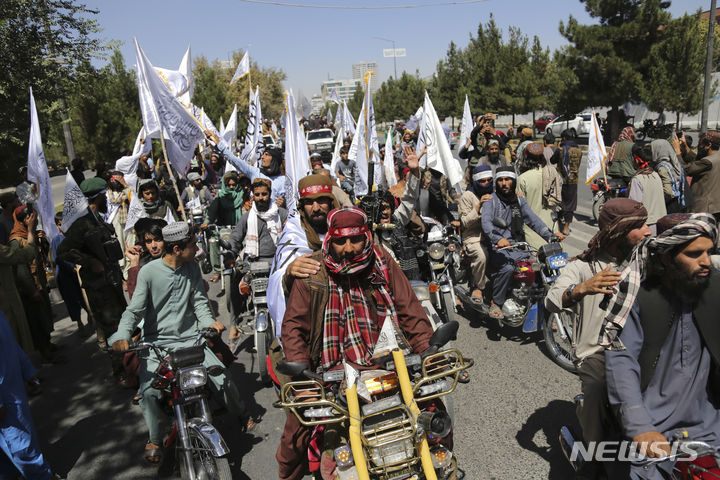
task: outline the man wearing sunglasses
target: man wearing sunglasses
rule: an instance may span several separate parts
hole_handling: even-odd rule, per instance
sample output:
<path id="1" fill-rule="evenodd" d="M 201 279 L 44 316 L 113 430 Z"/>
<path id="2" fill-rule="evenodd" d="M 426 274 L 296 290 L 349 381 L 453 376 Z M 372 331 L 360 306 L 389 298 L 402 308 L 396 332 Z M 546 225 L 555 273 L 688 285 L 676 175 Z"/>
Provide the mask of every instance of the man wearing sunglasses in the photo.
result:
<path id="1" fill-rule="evenodd" d="M 485 272 L 487 255 L 481 241 L 482 230 L 480 213 L 483 203 L 491 199 L 493 191 L 493 173 L 490 165 L 480 164 L 473 169 L 471 180 L 468 190 L 464 192 L 460 199 L 458 209 L 462 230 L 462 240 L 465 253 L 470 259 L 473 278 L 472 300 L 482 302 L 483 298 L 482 293 L 486 280 Z"/>

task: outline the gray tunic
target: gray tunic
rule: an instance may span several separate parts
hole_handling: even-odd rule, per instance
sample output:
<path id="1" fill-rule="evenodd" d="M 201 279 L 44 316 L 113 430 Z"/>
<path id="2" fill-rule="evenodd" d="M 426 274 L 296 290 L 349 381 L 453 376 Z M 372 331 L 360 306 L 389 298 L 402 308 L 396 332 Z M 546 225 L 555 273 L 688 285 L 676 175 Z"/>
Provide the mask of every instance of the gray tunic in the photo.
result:
<path id="1" fill-rule="evenodd" d="M 627 349 L 623 351 L 606 351 L 606 374 L 609 400 L 620 421 L 624 434 L 631 438 L 641 433 L 656 430 L 671 440 L 676 430 L 685 429 L 692 440 L 707 442 L 714 445 L 720 444 L 720 415 L 710 402 L 707 387 L 711 364 L 710 353 L 704 345 L 693 319 L 692 309 L 689 305 L 673 300 L 674 320 L 667 338 L 661 350 L 653 376 L 645 392 L 641 391 L 638 359 L 643 343 L 643 335 L 639 315 L 639 306 L 636 302 L 619 337 Z M 664 478 L 647 471 L 640 478 Z M 665 463 L 660 467 L 667 471 L 671 467 Z"/>

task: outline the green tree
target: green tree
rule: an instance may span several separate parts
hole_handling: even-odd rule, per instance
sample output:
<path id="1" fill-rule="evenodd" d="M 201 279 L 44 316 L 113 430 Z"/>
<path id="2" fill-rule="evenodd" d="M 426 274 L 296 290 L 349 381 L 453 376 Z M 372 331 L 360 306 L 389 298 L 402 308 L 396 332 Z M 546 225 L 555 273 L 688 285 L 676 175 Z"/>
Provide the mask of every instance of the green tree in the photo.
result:
<path id="1" fill-rule="evenodd" d="M 676 112 L 676 125 L 679 124 L 680 113 L 695 114 L 702 108 L 702 102 L 704 83 L 705 45 L 706 31 L 701 33 L 698 16 L 684 16 L 672 21 L 666 26 L 664 38 L 650 49 L 650 73 L 641 90 L 643 100 L 651 110 L 658 111 L 668 110 Z"/>
<path id="2" fill-rule="evenodd" d="M 0 149 L 2 155 L 0 162 L 0 176 L 6 184 L 15 182 L 18 166 L 27 161 L 27 142 L 29 134 L 29 87 L 32 86 L 39 113 L 43 137 L 47 141 L 50 124 L 59 121 L 58 109 L 60 105 L 58 101 L 77 79 L 76 70 L 91 57 L 101 55 L 104 49 L 103 43 L 93 35 L 99 30 L 93 17 L 97 12 L 69 0 L 4 0 L 0 12 L 0 79 Z"/>
<path id="3" fill-rule="evenodd" d="M 501 48 L 503 43 L 502 34 L 491 15 L 490 19 L 485 26 L 479 24 L 476 37 L 471 36 L 469 43 L 464 52 L 466 69 L 462 77 L 467 87 L 470 105 L 478 112 L 500 112 L 502 104 L 500 86 L 504 83 L 511 81 L 512 73 L 503 71 L 500 55 Z"/>
<path id="4" fill-rule="evenodd" d="M 437 64 L 436 72 L 429 88 L 429 92 L 437 111 L 455 117 L 461 117 L 464 104 L 465 95 L 469 93 L 467 82 L 467 66 L 463 50 L 458 48 L 452 40 L 444 59 L 440 60 Z"/>
<path id="5" fill-rule="evenodd" d="M 109 64 L 98 70 L 92 67 L 88 61 L 78 72 L 83 77 L 68 94 L 67 102 L 72 123 L 72 131 L 77 153 L 91 165 L 98 162 L 112 162 L 132 149 L 138 132 L 142 126 L 135 72 L 127 70 L 122 56 L 119 50 L 115 49 L 111 55 Z"/>
<path id="6" fill-rule="evenodd" d="M 643 81 L 649 77 L 651 64 L 649 54 L 653 45 L 662 39 L 664 26 L 669 22 L 670 15 L 666 10 L 670 2 L 659 0 L 581 0 L 590 16 L 598 20 L 598 25 L 581 25 L 572 15 L 566 23 L 560 22 L 560 32 L 570 43 L 561 57 L 563 63 L 573 71 L 578 79 L 577 89 L 567 93 L 573 108 L 577 111 L 589 106 L 611 106 L 609 117 L 612 139 L 616 136 L 619 125 L 619 106 L 628 101 L 639 100 Z"/>
<path id="7" fill-rule="evenodd" d="M 398 119 L 407 119 L 416 112 L 423 102 L 425 89 L 428 87 L 425 82 L 416 75 L 411 75 L 404 71 L 398 80 L 391 77 L 380 86 L 373 98 L 373 103 L 377 121 L 381 122 L 392 121 Z"/>

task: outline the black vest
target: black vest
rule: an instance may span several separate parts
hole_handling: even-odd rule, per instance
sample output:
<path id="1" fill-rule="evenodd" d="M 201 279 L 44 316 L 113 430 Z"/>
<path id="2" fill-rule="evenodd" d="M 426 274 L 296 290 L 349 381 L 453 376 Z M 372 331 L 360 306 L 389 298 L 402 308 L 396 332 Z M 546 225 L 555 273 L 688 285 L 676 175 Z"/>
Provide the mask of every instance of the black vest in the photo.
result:
<path id="1" fill-rule="evenodd" d="M 652 287 L 642 286 L 638 294 L 637 299 L 640 309 L 640 321 L 643 334 L 643 345 L 638 360 L 641 371 L 641 391 L 645 390 L 653 377 L 660 355 L 661 349 L 668 335 L 676 314 L 675 309 L 659 286 Z M 708 385 L 711 399 L 717 407 L 720 400 L 720 321 L 718 317 L 720 312 L 720 272 L 714 271 L 709 285 L 693 310 L 693 317 L 704 345 L 710 352 L 712 363 Z"/>

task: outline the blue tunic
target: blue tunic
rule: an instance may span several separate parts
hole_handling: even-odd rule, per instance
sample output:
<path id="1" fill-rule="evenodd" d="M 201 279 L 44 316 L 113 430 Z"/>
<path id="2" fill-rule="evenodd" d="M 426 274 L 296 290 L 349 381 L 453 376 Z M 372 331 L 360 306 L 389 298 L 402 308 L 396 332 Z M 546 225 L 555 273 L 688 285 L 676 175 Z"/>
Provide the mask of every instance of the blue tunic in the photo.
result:
<path id="1" fill-rule="evenodd" d="M 224 140 L 220 140 L 219 144 L 217 144 L 217 149 L 224 157 L 228 161 L 237 169 L 239 173 L 243 174 L 253 181 L 257 178 L 263 178 L 271 180 L 271 200 L 275 201 L 277 197 L 285 195 L 286 185 L 286 175 L 280 175 L 273 177 L 269 177 L 262 173 L 259 168 L 244 161 L 233 155 L 228 145 Z"/>
<path id="2" fill-rule="evenodd" d="M 25 479 L 48 479 L 51 475 L 50 469 L 41 452 L 29 405 L 24 383 L 36 374 L 36 370 L 26 355 L 17 343 L 4 313 L 0 311 L 0 407 L 6 408 L 6 416 L 0 422 L 0 448 L 5 455 L 0 455 L 0 478 L 15 478 L 15 473 L 8 463 L 8 459 Z"/>

